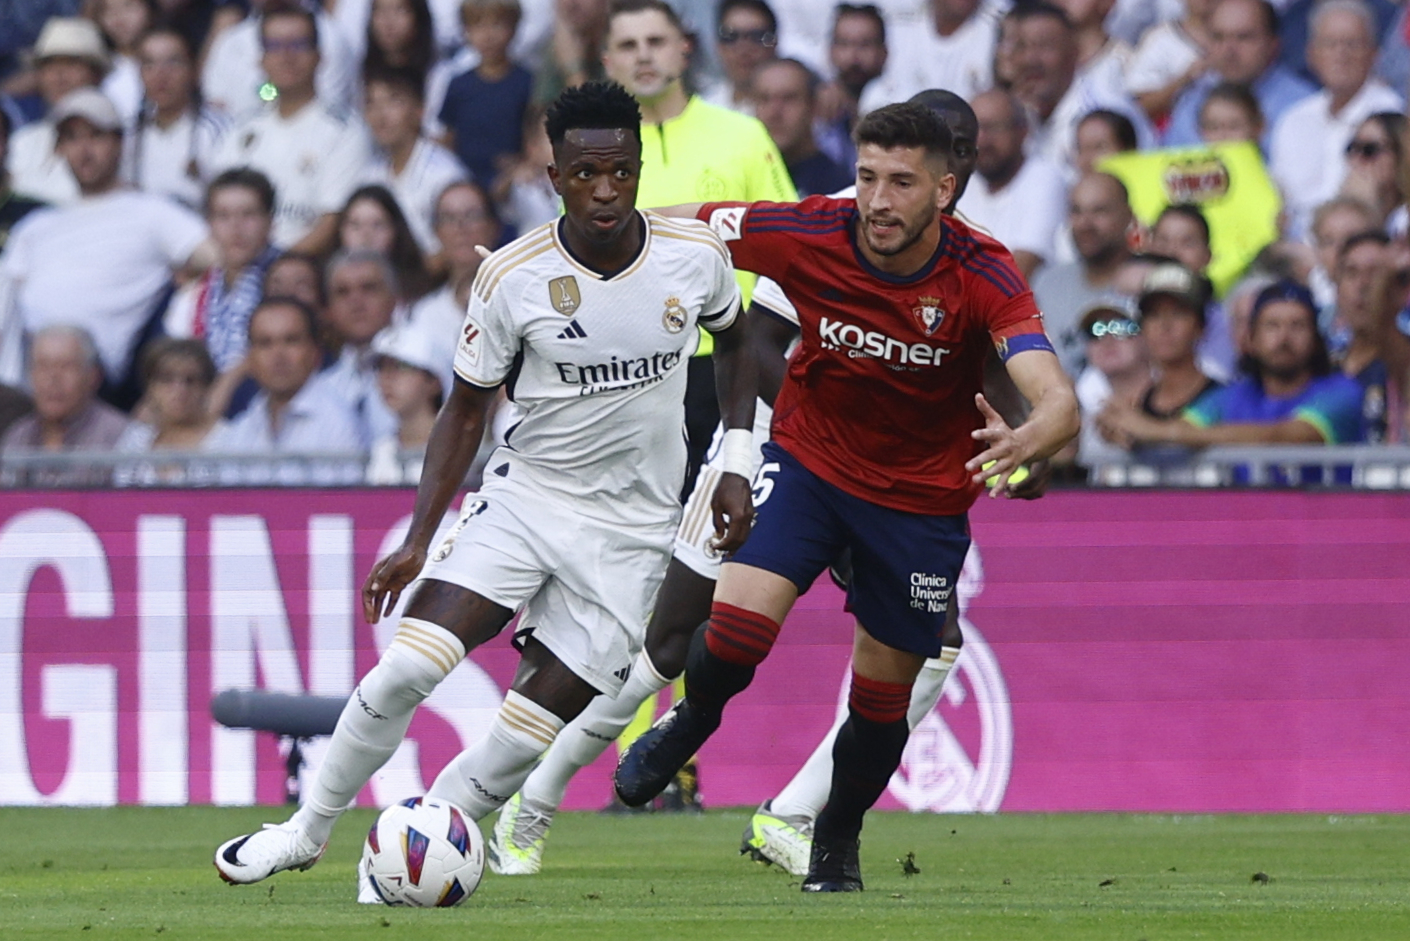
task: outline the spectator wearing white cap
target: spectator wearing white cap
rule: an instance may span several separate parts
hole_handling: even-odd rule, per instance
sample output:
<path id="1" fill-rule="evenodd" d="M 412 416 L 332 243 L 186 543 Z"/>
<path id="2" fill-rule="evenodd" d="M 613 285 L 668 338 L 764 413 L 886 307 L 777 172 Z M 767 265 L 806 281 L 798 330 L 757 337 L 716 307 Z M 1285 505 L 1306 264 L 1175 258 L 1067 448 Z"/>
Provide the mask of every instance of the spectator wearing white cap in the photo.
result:
<path id="1" fill-rule="evenodd" d="M 83 196 L 71 205 L 32 214 L 13 230 L 0 264 L 0 280 L 8 281 L 19 321 L 30 334 L 52 324 L 73 324 L 87 328 L 94 338 L 104 371 L 112 384 L 127 378 L 135 340 L 158 312 L 157 306 L 177 269 L 207 267 L 213 250 L 203 248 L 209 232 L 202 218 L 166 198 L 124 189 L 118 179 L 123 137 L 120 119 L 112 103 L 96 88 L 80 88 L 61 101 L 50 115 L 58 134 L 58 146 Z"/>
<path id="2" fill-rule="evenodd" d="M 320 60 L 318 18 L 300 7 L 269 8 L 258 21 L 263 51 L 262 64 L 273 90 L 273 100 L 243 117 L 225 137 L 214 162 L 218 171 L 248 165 L 270 177 L 277 194 L 274 240 L 279 247 L 319 255 L 331 248 L 336 234 L 336 214 L 354 190 L 371 154 L 365 127 L 358 116 L 342 106 L 315 96 L 315 75 Z"/>
<path id="3" fill-rule="evenodd" d="M 269 72 L 267 43 L 263 30 L 263 21 L 276 12 L 309 9 L 291 0 L 249 0 L 250 15 L 216 35 L 207 54 L 201 78 L 201 88 L 204 99 L 237 119 L 261 109 L 277 92 L 278 81 Z M 318 99 L 335 109 L 345 109 L 353 106 L 356 96 L 356 62 L 342 34 L 315 3 L 310 15 L 316 26 L 313 38 L 317 54 L 315 86 Z"/>
<path id="4" fill-rule="evenodd" d="M 143 191 L 168 196 L 195 210 L 202 206 L 205 186 L 215 177 L 215 153 L 222 138 L 229 130 L 232 122 L 223 112 L 198 100 L 195 65 L 187 39 L 178 31 L 168 27 L 159 27 L 147 33 L 136 46 L 144 103 L 127 138 L 124 178 Z"/>
<path id="5" fill-rule="evenodd" d="M 1270 171 L 1283 193 L 1292 235 L 1299 236 L 1307 232 L 1313 209 L 1336 194 L 1347 173 L 1346 148 L 1362 121 L 1378 112 L 1399 112 L 1405 107 L 1402 97 L 1370 74 L 1376 57 L 1375 19 L 1369 7 L 1360 0 L 1323 0 L 1311 15 L 1311 28 L 1307 48 L 1308 63 L 1323 85 L 1322 90 L 1288 108 L 1273 127 L 1270 152 Z"/>
<path id="6" fill-rule="evenodd" d="M 46 22 L 33 51 L 38 92 L 49 114 L 46 118 L 17 129 L 12 136 L 9 168 L 14 188 L 17 192 L 54 204 L 68 203 L 78 199 L 79 189 L 65 160 L 56 151 L 56 128 L 52 112 L 58 102 L 77 89 L 97 86 L 109 70 L 109 57 L 100 32 L 91 20 L 79 17 L 55 17 Z"/>
<path id="7" fill-rule="evenodd" d="M 377 384 L 382 399 L 398 420 L 395 433 L 380 437 L 372 443 L 366 481 L 375 485 L 415 484 L 420 477 L 426 447 L 439 407 L 449 392 L 451 375 L 437 346 L 437 338 L 414 322 L 387 327 L 374 338 L 371 349 Z"/>

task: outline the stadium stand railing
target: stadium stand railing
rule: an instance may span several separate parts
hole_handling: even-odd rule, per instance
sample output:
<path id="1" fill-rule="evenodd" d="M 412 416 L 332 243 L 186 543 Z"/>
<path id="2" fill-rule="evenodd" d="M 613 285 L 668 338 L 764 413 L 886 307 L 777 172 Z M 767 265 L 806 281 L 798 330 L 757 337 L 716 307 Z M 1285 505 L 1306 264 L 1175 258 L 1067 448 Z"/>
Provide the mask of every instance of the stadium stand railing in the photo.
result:
<path id="1" fill-rule="evenodd" d="M 55 453 L 29 452 L 0 455 L 0 486 L 8 489 L 165 488 L 302 486 L 319 487 L 361 484 L 368 459 L 364 452 L 282 453 L 264 455 L 197 452 L 116 453 L 76 451 Z M 1091 467 L 1090 487 L 1111 488 L 1327 487 L 1373 490 L 1410 490 L 1410 446 L 1360 445 L 1331 447 L 1305 446 L 1220 447 L 1197 451 L 1182 449 L 1147 450 Z M 278 472 L 260 479 L 241 480 L 245 473 L 268 472 Z M 398 461 L 414 461 L 420 454 L 409 450 L 398 455 Z M 299 482 L 281 484 L 280 478 Z"/>

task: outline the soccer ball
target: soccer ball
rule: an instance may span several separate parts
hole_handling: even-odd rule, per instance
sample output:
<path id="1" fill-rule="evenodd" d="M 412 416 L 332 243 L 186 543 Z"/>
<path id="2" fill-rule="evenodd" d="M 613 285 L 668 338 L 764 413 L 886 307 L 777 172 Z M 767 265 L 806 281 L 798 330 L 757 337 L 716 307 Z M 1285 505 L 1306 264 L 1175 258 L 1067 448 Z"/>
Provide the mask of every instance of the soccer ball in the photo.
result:
<path id="1" fill-rule="evenodd" d="M 415 797 L 386 808 L 370 829 L 363 851 L 363 868 L 375 893 L 388 905 L 423 907 L 446 907 L 458 905 L 475 891 L 482 877 L 485 862 L 484 841 L 476 823 L 461 809 L 445 801 Z"/>

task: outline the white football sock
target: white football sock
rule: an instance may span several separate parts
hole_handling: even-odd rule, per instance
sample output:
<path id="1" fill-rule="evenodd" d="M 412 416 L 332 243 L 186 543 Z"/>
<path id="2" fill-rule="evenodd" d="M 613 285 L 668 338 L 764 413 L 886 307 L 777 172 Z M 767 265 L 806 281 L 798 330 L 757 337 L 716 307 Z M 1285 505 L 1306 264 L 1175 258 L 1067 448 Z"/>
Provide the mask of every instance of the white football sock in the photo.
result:
<path id="1" fill-rule="evenodd" d="M 416 708 L 466 655 L 463 644 L 452 632 L 422 619 L 402 618 L 395 637 L 376 666 L 365 675 L 342 712 L 323 761 L 294 820 L 315 843 L 326 843 L 336 820 L 371 777 L 396 750 L 404 738 Z"/>
<path id="2" fill-rule="evenodd" d="M 477 743 L 461 753 L 446 766 L 431 787 L 428 796 L 449 801 L 464 810 L 477 821 L 497 810 L 521 787 L 537 761 L 566 724 L 549 710 L 510 689 L 487 735 Z"/>
<path id="3" fill-rule="evenodd" d="M 844 711 L 799 771 L 771 802 L 771 811 L 782 816 L 802 816 L 814 820 L 825 804 L 831 788 L 833 766 L 832 753 L 835 738 L 848 713 Z M 946 680 L 960 652 L 959 648 L 943 647 L 938 658 L 926 661 L 912 688 L 911 701 L 907 717 L 909 726 L 913 728 L 936 706 Z"/>
<path id="4" fill-rule="evenodd" d="M 521 789 L 521 799 L 541 810 L 555 811 L 563 801 L 568 783 L 579 770 L 595 761 L 620 735 L 635 716 L 641 704 L 667 686 L 671 681 L 659 675 L 644 649 L 637 657 L 626 683 L 614 699 L 600 694 L 588 706 L 559 736 L 540 764 L 532 772 Z"/>

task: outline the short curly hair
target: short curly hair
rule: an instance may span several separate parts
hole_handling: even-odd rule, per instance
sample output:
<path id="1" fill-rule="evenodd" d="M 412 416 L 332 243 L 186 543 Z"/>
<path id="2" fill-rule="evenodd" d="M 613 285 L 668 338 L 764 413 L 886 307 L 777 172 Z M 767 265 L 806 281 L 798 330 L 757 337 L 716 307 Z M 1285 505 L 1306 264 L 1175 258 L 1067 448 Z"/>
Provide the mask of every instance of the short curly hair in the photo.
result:
<path id="1" fill-rule="evenodd" d="M 607 81 L 591 81 L 564 90 L 546 109 L 545 126 L 550 143 L 556 149 L 563 141 L 567 132 L 574 129 L 618 129 L 629 130 L 640 144 L 641 113 L 637 101 L 618 83 Z"/>

